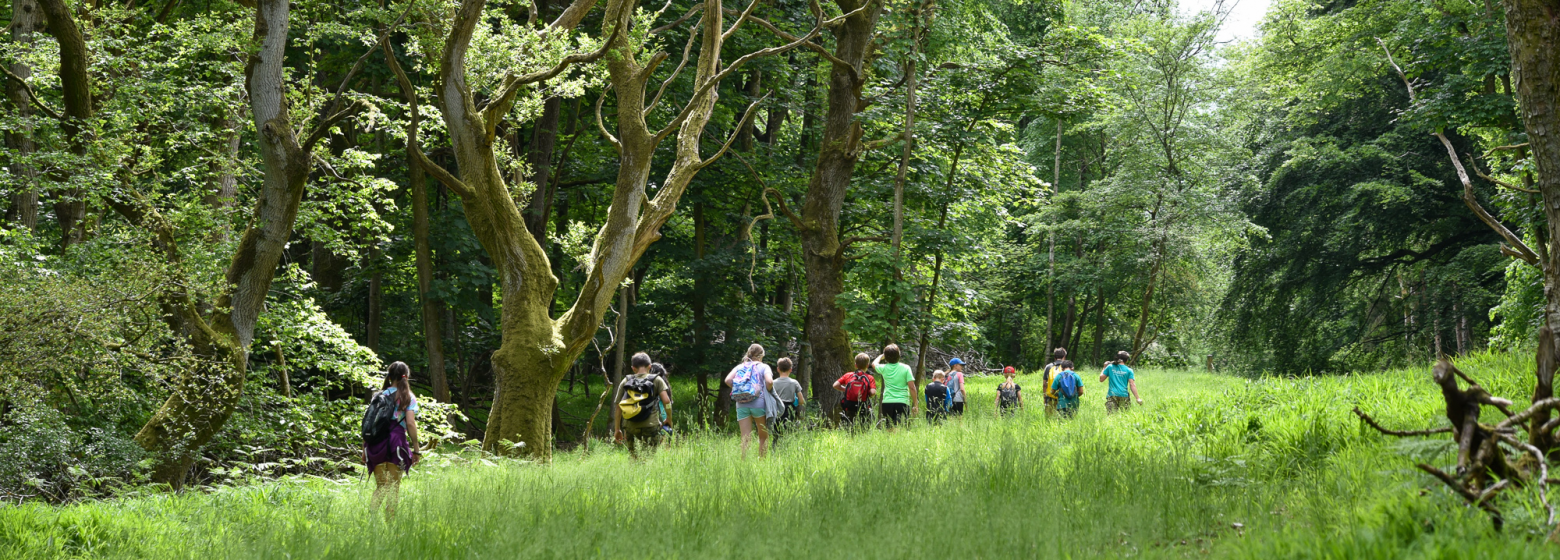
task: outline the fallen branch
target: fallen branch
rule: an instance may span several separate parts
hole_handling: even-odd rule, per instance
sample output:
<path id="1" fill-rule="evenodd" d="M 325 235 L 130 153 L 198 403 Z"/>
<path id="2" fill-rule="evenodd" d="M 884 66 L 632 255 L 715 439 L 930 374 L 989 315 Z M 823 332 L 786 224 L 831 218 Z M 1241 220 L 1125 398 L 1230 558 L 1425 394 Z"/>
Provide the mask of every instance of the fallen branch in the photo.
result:
<path id="1" fill-rule="evenodd" d="M 1422 463 L 1415 465 L 1421 470 L 1439 479 L 1471 505 L 1478 507 L 1491 515 L 1493 525 L 1496 531 L 1500 531 L 1504 523 L 1502 514 L 1491 504 L 1483 500 L 1461 485 L 1454 477 L 1435 467 Z"/>
<path id="2" fill-rule="evenodd" d="M 1400 437 L 1407 437 L 1420 436 L 1452 432 L 1452 427 L 1446 427 L 1422 430 L 1403 431 L 1387 429 L 1379 424 L 1374 419 L 1357 407 L 1352 411 L 1370 426 L 1383 434 Z"/>

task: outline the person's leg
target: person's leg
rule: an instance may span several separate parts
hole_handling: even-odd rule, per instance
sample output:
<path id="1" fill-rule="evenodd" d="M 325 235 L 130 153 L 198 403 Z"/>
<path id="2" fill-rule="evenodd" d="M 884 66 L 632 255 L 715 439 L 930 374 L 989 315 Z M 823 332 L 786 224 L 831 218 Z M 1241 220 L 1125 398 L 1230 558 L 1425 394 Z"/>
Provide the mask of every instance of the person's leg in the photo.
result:
<path id="1" fill-rule="evenodd" d="M 626 428 L 626 444 L 632 459 L 638 459 L 637 441 L 640 437 L 636 429 L 630 428 Z"/>
<path id="2" fill-rule="evenodd" d="M 388 464 L 382 463 L 375 466 L 372 472 L 376 485 L 375 489 L 372 494 L 370 504 L 370 514 L 377 512 L 384 499 L 389 484 L 388 473 L 385 471 Z"/>
<path id="3" fill-rule="evenodd" d="M 758 433 L 759 445 L 759 457 L 762 458 L 766 457 L 769 440 L 769 432 L 766 425 L 766 418 L 761 415 L 752 418 L 753 423 L 756 427 Z"/>
<path id="4" fill-rule="evenodd" d="M 739 408 L 739 429 L 741 436 L 741 457 L 745 459 L 751 437 L 753 426 L 753 419 L 741 416 L 742 409 Z"/>
<path id="5" fill-rule="evenodd" d="M 401 468 L 393 463 L 381 463 L 375 467 L 376 488 L 374 497 L 371 501 L 371 511 L 377 510 L 377 504 L 382 501 L 385 505 L 385 517 L 388 522 L 395 518 L 398 504 L 399 484 L 403 475 Z"/>

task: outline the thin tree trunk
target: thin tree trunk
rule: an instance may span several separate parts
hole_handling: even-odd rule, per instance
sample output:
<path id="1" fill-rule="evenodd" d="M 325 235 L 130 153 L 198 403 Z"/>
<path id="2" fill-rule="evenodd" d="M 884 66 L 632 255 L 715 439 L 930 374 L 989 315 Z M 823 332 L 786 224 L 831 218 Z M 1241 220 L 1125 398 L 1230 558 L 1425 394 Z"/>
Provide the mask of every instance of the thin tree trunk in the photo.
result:
<path id="1" fill-rule="evenodd" d="M 923 309 L 923 313 L 927 318 L 922 326 L 919 341 L 917 355 L 916 375 L 918 380 L 925 378 L 926 362 L 929 346 L 929 336 L 931 328 L 931 314 L 939 286 L 944 256 L 944 252 L 940 249 L 935 252 L 934 259 L 933 277 Z M 938 223 L 938 230 L 945 229 L 950 204 L 946 201 L 942 208 Z M 950 178 L 955 171 L 951 167 L 950 172 Z M 958 164 L 956 158 L 953 168 Z"/>
<path id="2" fill-rule="evenodd" d="M 436 401 L 451 403 L 450 388 L 444 362 L 441 322 L 444 304 L 432 295 L 434 268 L 430 240 L 430 213 L 427 194 L 427 181 L 424 171 L 415 158 L 408 155 L 407 163 L 411 189 L 414 219 L 413 226 L 414 248 L 423 333 L 428 362 L 427 366 Z"/>
<path id="3" fill-rule="evenodd" d="M 1139 324 L 1133 338 L 1132 349 L 1132 362 L 1136 363 L 1144 349 L 1143 342 L 1149 321 L 1152 301 L 1163 260 L 1164 241 L 1162 237 L 1156 245 L 1154 261 L 1151 266 L 1147 286 L 1145 290 L 1140 309 Z"/>
<path id="4" fill-rule="evenodd" d="M 561 119 L 562 101 L 559 97 L 550 97 L 544 101 L 542 114 L 534 126 L 528 159 L 532 172 L 530 179 L 535 188 L 526 211 L 526 218 L 527 227 L 535 239 L 545 247 L 547 239 L 545 231 L 548 217 L 555 196 L 556 182 L 552 181 L 552 161 Z"/>
<path id="5" fill-rule="evenodd" d="M 1103 290 L 1103 286 L 1097 286 L 1097 296 L 1100 302 L 1100 310 L 1095 316 L 1095 326 L 1093 356 L 1092 363 L 1101 363 L 1103 338 L 1104 332 L 1104 303 L 1105 299 Z"/>
<path id="6" fill-rule="evenodd" d="M 36 143 L 30 123 L 25 126 L 4 132 L 6 146 L 11 153 L 8 165 L 10 172 L 20 187 L 11 197 L 11 205 L 7 212 L 7 221 L 36 232 L 39 207 L 39 200 L 36 168 L 27 162 L 36 151 Z M 11 41 L 23 50 L 30 50 L 34 41 L 34 32 L 44 28 L 45 20 L 36 0 L 12 0 Z M 28 122 L 35 113 L 32 103 L 23 85 L 7 78 L 5 82 L 6 95 L 20 121 Z M 19 61 L 10 65 L 11 72 L 24 80 L 30 78 L 32 73 L 31 66 Z"/>
<path id="7" fill-rule="evenodd" d="M 912 56 L 903 64 L 906 77 L 906 105 L 902 136 L 902 151 L 894 187 L 892 243 L 893 247 L 894 279 L 896 285 L 902 284 L 903 280 L 902 268 L 903 264 L 903 223 L 904 189 L 907 178 L 909 164 L 914 148 L 914 127 L 916 108 L 917 79 L 915 59 L 919 44 L 912 38 Z M 893 328 L 890 337 L 891 341 L 899 338 L 899 291 L 895 289 L 890 304 L 889 320 Z M 922 370 L 918 367 L 915 372 L 918 381 L 922 374 Z"/>
<path id="8" fill-rule="evenodd" d="M 611 380 L 614 385 L 624 379 L 626 362 L 626 349 L 628 345 L 628 337 L 629 287 L 619 287 L 618 292 L 618 311 L 616 319 L 615 347 L 614 354 L 614 367 Z"/>
<path id="9" fill-rule="evenodd" d="M 368 252 L 367 264 L 373 270 L 368 284 L 366 306 L 365 336 L 366 346 L 377 353 L 380 349 L 379 345 L 382 322 L 382 273 L 379 269 L 379 249 L 375 247 Z"/>
<path id="10" fill-rule="evenodd" d="M 58 43 L 60 62 L 58 74 L 61 82 L 64 104 L 62 126 L 72 153 L 83 158 L 87 156 L 86 140 L 81 135 L 82 128 L 93 117 L 93 104 L 85 40 L 72 12 L 63 0 L 41 0 L 37 3 L 47 18 L 46 32 L 54 36 Z M 53 206 L 61 229 L 60 247 L 65 248 L 81 240 L 86 204 L 80 189 L 68 189 Z M 64 182 L 65 177 L 58 177 L 59 182 Z"/>

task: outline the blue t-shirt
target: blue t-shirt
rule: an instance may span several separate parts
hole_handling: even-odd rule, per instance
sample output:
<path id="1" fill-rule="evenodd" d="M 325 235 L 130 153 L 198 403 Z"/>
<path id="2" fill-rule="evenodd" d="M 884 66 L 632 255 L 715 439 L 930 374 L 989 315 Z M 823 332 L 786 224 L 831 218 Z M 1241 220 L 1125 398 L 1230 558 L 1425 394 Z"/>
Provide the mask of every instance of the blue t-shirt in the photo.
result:
<path id="1" fill-rule="evenodd" d="M 1135 379 L 1133 370 L 1124 364 L 1112 364 L 1105 368 L 1102 373 L 1107 377 L 1109 385 L 1108 397 L 1129 397 L 1129 382 Z"/>
<path id="2" fill-rule="evenodd" d="M 1076 397 L 1067 398 L 1061 391 L 1061 379 L 1064 373 L 1076 376 L 1076 373 L 1071 370 L 1056 373 L 1051 383 L 1050 389 L 1057 400 L 1056 409 L 1067 409 L 1077 407 L 1080 397 Z M 1081 378 L 1076 380 L 1080 385 L 1079 388 L 1081 395 Z"/>
<path id="3" fill-rule="evenodd" d="M 394 415 L 395 420 L 401 424 L 404 429 L 405 426 L 404 415 L 404 411 L 410 411 L 415 412 L 420 410 L 414 395 L 411 395 L 410 404 L 404 409 L 398 409 Z M 395 387 L 391 387 L 384 390 L 383 393 L 386 397 L 391 397 L 399 390 Z"/>

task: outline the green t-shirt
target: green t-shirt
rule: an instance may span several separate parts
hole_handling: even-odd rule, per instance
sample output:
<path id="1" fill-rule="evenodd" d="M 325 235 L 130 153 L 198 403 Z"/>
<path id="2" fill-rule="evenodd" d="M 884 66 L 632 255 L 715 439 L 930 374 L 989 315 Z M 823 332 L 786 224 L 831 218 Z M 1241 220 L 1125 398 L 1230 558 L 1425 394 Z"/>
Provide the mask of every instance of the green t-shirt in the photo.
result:
<path id="1" fill-rule="evenodd" d="M 904 364 L 894 363 L 883 363 L 876 366 L 876 370 L 883 378 L 883 403 L 897 403 L 910 404 L 910 399 L 908 383 L 913 380 L 913 374 L 910 368 Z"/>
<path id="2" fill-rule="evenodd" d="M 1135 379 L 1133 370 L 1123 364 L 1112 364 L 1104 369 L 1102 373 L 1107 376 L 1109 386 L 1108 397 L 1129 397 L 1129 381 Z"/>

